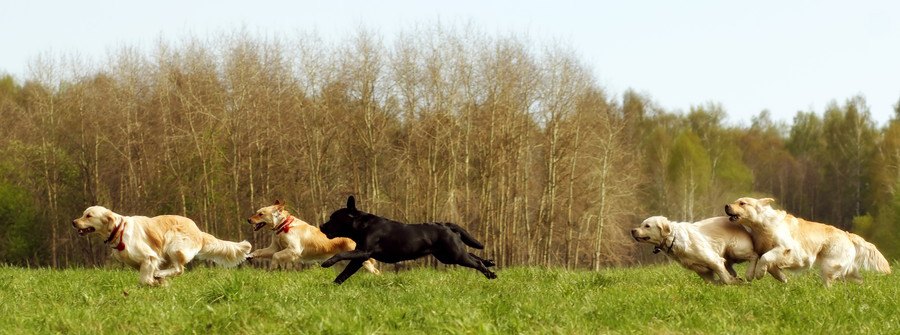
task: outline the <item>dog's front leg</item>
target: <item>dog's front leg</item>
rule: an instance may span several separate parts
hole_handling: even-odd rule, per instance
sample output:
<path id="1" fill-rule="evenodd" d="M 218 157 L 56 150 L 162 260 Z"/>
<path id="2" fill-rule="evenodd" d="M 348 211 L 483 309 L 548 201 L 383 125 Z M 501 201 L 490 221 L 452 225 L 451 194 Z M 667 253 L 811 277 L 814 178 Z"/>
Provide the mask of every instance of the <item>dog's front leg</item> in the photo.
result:
<path id="1" fill-rule="evenodd" d="M 358 259 L 352 260 L 340 274 L 335 278 L 334 283 L 339 285 L 343 283 L 347 279 L 358 271 L 362 267 L 363 263 L 367 258 L 362 260 Z"/>
<path id="2" fill-rule="evenodd" d="M 755 278 L 760 279 L 764 277 L 766 272 L 770 273 L 775 278 L 783 283 L 787 283 L 787 277 L 780 271 L 785 255 L 790 251 L 785 248 L 780 246 L 772 249 L 761 256 L 757 261 Z"/>
<path id="3" fill-rule="evenodd" d="M 156 285 L 160 282 L 155 277 L 155 275 L 158 270 L 159 261 L 156 256 L 151 255 L 147 256 L 145 261 L 141 263 L 140 270 L 140 282 L 145 285 L 152 286 Z"/>
<path id="4" fill-rule="evenodd" d="M 368 251 L 356 250 L 350 250 L 352 251 L 347 251 L 336 254 L 322 263 L 321 266 L 324 267 L 330 267 L 336 263 L 343 260 L 357 260 L 364 261 L 372 257 L 371 256 L 372 252 Z"/>
<path id="5" fill-rule="evenodd" d="M 297 262 L 301 256 L 301 252 L 291 249 L 285 249 L 278 252 L 271 256 L 272 260 L 272 269 L 274 270 L 277 265 L 285 265 Z"/>
<path id="6" fill-rule="evenodd" d="M 737 281 L 726 268 L 724 259 L 719 258 L 718 262 L 712 264 L 711 268 L 716 275 L 718 275 L 720 281 L 725 284 L 733 284 L 737 283 Z"/>
<path id="7" fill-rule="evenodd" d="M 271 258 L 275 253 L 279 251 L 276 243 L 273 241 L 268 248 L 254 250 L 249 256 L 248 259 L 257 258 Z"/>

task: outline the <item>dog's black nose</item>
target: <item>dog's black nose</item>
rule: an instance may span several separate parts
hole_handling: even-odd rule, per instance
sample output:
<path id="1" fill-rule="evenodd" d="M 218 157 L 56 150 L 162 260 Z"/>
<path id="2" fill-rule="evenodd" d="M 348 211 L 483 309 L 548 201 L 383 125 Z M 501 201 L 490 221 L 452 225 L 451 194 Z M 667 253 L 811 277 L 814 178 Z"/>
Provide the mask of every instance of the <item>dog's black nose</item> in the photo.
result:
<path id="1" fill-rule="evenodd" d="M 73 227 L 76 227 L 77 229 L 77 220 L 73 220 L 72 223 Z"/>
<path id="2" fill-rule="evenodd" d="M 247 222 L 248 224 L 252 224 L 251 218 L 250 220 L 248 217 Z"/>

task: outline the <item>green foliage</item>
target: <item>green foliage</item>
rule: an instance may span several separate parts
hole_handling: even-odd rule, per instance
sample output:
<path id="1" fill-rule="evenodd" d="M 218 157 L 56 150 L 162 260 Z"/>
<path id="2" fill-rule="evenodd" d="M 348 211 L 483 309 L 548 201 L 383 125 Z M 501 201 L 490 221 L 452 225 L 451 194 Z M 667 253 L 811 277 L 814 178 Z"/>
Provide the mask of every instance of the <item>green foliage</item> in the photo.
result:
<path id="1" fill-rule="evenodd" d="M 741 194 L 746 194 L 752 191 L 753 181 L 753 173 L 747 165 L 743 162 L 740 148 L 734 144 L 725 145 L 726 148 L 715 166 L 714 172 L 718 181 L 717 186 L 726 191 L 730 194 L 729 199 L 735 198 Z"/>
<path id="2" fill-rule="evenodd" d="M 900 192 L 896 192 L 889 202 L 879 204 L 875 218 L 870 224 L 869 228 L 860 230 L 859 232 L 877 246 L 882 253 L 889 259 L 900 259 Z M 900 187 L 900 180 L 894 184 L 895 188 Z"/>
<path id="3" fill-rule="evenodd" d="M 812 155 L 817 155 L 825 146 L 821 119 L 815 112 L 798 112 L 794 118 L 786 146 L 791 153 L 798 157 Z"/>
<path id="4" fill-rule="evenodd" d="M 213 333 L 267 334 L 276 333 L 327 334 L 366 333 L 516 334 L 677 333 L 780 333 L 897 333 L 900 329 L 900 310 L 894 298 L 900 294 L 900 283 L 896 276 L 867 275 L 865 284 L 840 284 L 825 290 L 814 271 L 793 275 L 786 285 L 769 278 L 743 285 L 717 286 L 704 283 L 698 276 L 675 265 L 597 271 L 593 272 L 538 268 L 500 269 L 498 280 L 488 281 L 473 270 L 458 268 L 386 272 L 381 276 L 357 275 L 340 287 L 330 283 L 335 272 L 319 268 L 302 271 L 266 271 L 251 269 L 196 268 L 170 281 L 169 287 L 155 288 L 139 287 L 134 270 L 69 269 L 59 270 L 0 267 L 0 329 L 5 333 L 146 333 L 149 329 L 158 334 Z"/>
<path id="5" fill-rule="evenodd" d="M 702 144 L 699 137 L 690 130 L 686 130 L 675 138 L 671 151 L 667 169 L 667 176 L 672 190 L 681 203 L 680 207 L 682 217 L 689 219 L 693 218 L 696 204 L 702 195 L 708 191 L 711 180 L 711 165 L 709 156 Z"/>
<path id="6" fill-rule="evenodd" d="M 7 73 L 6 75 L 0 76 L 0 102 L 4 98 L 11 97 L 15 97 L 18 95 L 20 88 L 13 77 Z"/>
<path id="7" fill-rule="evenodd" d="M 678 135 L 675 139 L 671 150 L 670 159 L 668 166 L 668 176 L 673 183 L 681 185 L 687 185 L 700 191 L 705 191 L 709 184 L 710 170 L 710 161 L 709 156 L 703 147 L 698 136 L 689 130 Z"/>
<path id="8" fill-rule="evenodd" d="M 7 183 L 0 182 L 0 262 L 11 263 L 20 263 L 41 254 L 40 241 L 42 229 L 38 224 L 38 212 L 28 192 Z"/>

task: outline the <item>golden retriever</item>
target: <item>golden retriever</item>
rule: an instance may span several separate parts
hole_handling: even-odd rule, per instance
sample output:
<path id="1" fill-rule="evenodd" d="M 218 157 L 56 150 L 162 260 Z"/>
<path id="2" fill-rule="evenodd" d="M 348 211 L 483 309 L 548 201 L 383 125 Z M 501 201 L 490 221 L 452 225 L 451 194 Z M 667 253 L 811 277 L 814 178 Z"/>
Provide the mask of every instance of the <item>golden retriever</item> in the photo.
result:
<path id="1" fill-rule="evenodd" d="M 73 220 L 73 225 L 81 236 L 95 232 L 106 237 L 105 243 L 113 249 L 113 257 L 132 267 L 140 270 L 140 283 L 152 286 L 163 284 L 166 277 L 181 275 L 184 270 L 184 266 L 195 257 L 211 260 L 223 266 L 235 266 L 244 261 L 251 248 L 251 243 L 244 241 L 238 243 L 220 240 L 209 234 L 201 231 L 191 219 L 175 215 L 163 215 L 154 217 L 136 216 L 122 216 L 102 206 L 93 206 L 86 209 L 81 217 Z"/>
<path id="2" fill-rule="evenodd" d="M 716 282 L 731 284 L 738 282 L 737 276 L 732 264 L 749 261 L 746 277 L 752 279 L 758 256 L 753 247 L 753 243 L 750 235 L 744 228 L 730 223 L 728 217 L 714 217 L 693 223 L 687 222 L 673 222 L 662 216 L 653 216 L 643 221 L 640 227 L 631 230 L 631 234 L 636 241 L 656 245 L 654 252 L 665 251 L 666 255 L 675 260 L 684 267 L 695 272 L 708 282 Z"/>
<path id="3" fill-rule="evenodd" d="M 256 250 L 250 254 L 250 258 L 271 258 L 270 268 L 275 269 L 282 265 L 298 262 L 305 263 L 321 262 L 338 253 L 355 249 L 357 243 L 347 238 L 341 238 L 329 239 L 317 228 L 297 218 L 284 209 L 284 203 L 277 199 L 273 205 L 261 208 L 247 220 L 249 225 L 253 225 L 255 231 L 267 226 L 273 231 L 272 241 L 269 247 Z M 370 272 L 377 275 L 381 273 L 375 266 L 375 260 L 369 259 L 362 264 Z"/>
<path id="4" fill-rule="evenodd" d="M 755 277 L 760 279 L 769 268 L 793 270 L 811 268 L 814 264 L 819 266 L 821 276 L 827 288 L 833 281 L 849 279 L 858 282 L 863 281 L 859 270 L 872 270 L 883 273 L 891 273 L 889 263 L 874 245 L 855 234 L 841 230 L 832 226 L 795 217 L 783 210 L 775 210 L 770 204 L 775 200 L 770 198 L 758 199 L 745 197 L 725 206 L 725 211 L 732 221 L 737 221 L 751 229 L 754 240 L 764 249 L 757 266 Z M 784 282 L 788 280 L 783 274 L 775 277 Z"/>

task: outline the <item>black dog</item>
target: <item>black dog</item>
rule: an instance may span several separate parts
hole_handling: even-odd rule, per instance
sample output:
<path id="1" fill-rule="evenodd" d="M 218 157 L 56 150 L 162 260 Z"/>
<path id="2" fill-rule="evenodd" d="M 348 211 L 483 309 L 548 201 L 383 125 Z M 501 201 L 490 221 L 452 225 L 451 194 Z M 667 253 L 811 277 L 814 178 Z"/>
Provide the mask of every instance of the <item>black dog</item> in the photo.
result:
<path id="1" fill-rule="evenodd" d="M 466 251 L 465 245 L 478 249 L 483 249 L 483 245 L 477 241 L 461 227 L 452 223 L 438 223 L 406 224 L 357 210 L 354 197 L 349 196 L 346 207 L 333 212 L 328 221 L 319 228 L 328 238 L 345 237 L 352 239 L 356 244 L 355 250 L 338 253 L 322 263 L 322 267 L 329 267 L 342 260 L 350 260 L 349 265 L 335 278 L 334 283 L 340 284 L 354 274 L 362 265 L 365 260 L 372 258 L 380 262 L 391 263 L 419 258 L 431 254 L 444 264 L 456 264 L 476 269 L 483 273 L 489 280 L 497 276 L 487 268 L 495 265 L 493 261 L 483 259 Z"/>

